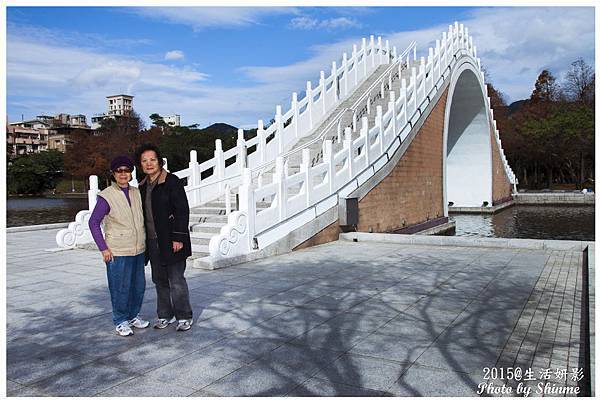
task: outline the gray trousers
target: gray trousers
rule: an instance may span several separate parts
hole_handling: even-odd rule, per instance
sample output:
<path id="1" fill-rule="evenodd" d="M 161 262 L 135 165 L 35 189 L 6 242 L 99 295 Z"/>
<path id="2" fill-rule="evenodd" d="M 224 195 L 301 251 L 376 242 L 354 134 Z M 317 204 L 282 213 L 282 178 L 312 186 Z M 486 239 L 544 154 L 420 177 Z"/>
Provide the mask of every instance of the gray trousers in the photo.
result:
<path id="1" fill-rule="evenodd" d="M 174 315 L 178 320 L 187 319 L 191 319 L 193 315 L 189 299 L 189 292 L 186 280 L 184 276 L 186 265 L 186 260 L 172 264 L 162 265 L 160 261 L 160 251 L 158 247 L 158 242 L 155 238 L 148 241 L 149 245 L 149 255 L 151 266 L 152 276 L 152 280 L 155 285 L 157 294 L 157 312 L 158 318 L 171 319 Z"/>

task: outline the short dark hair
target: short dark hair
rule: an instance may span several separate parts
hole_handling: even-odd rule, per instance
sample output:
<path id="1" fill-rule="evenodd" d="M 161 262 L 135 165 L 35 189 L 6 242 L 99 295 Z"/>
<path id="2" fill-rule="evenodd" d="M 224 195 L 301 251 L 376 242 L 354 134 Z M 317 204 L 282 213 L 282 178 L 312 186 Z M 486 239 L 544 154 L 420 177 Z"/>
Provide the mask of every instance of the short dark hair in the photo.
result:
<path id="1" fill-rule="evenodd" d="M 157 146 L 149 143 L 147 143 L 139 146 L 135 152 L 136 162 L 137 165 L 141 165 L 141 156 L 144 152 L 149 151 L 154 151 L 158 160 L 159 166 L 162 168 L 164 164 L 164 161 L 162 156 Z"/>

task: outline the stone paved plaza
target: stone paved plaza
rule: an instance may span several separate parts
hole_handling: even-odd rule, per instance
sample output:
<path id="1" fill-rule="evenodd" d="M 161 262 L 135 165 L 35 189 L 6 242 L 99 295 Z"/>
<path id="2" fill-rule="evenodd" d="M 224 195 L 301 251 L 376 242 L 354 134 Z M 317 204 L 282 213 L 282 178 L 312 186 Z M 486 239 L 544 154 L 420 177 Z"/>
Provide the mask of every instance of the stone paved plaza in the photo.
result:
<path id="1" fill-rule="evenodd" d="M 49 252 L 44 249 L 54 248 L 54 230 L 7 233 L 7 390 L 9 396 L 372 396 L 475 396 L 481 382 L 501 386 L 502 380 L 486 381 L 482 369 L 495 367 L 577 368 L 580 362 L 581 252 L 572 251 L 447 247 L 340 241 L 272 258 L 214 271 L 188 269 L 187 275 L 196 322 L 191 332 L 178 333 L 173 328 L 137 330 L 133 337 L 121 338 L 114 333 L 104 265 L 99 252 L 84 250 Z M 147 287 L 142 317 L 155 318 L 155 293 L 147 267 Z M 537 382 L 576 386 L 569 376 L 564 381 L 541 379 Z"/>

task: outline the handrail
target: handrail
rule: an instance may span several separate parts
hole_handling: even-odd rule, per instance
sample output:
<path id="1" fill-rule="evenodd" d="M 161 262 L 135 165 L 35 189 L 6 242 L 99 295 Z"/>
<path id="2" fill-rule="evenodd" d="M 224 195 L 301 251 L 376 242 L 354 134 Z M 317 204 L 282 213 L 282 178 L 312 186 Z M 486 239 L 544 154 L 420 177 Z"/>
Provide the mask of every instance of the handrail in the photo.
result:
<path id="1" fill-rule="evenodd" d="M 356 112 L 355 108 L 370 95 L 371 91 L 377 86 L 380 85 L 385 76 L 392 70 L 397 67 L 398 63 L 401 63 L 410 50 L 414 49 L 416 45 L 416 41 L 412 41 L 402 54 L 396 57 L 396 59 L 381 75 L 363 94 L 360 98 L 356 100 L 350 108 L 345 108 L 339 112 L 335 118 L 322 130 L 321 134 L 310 141 L 297 148 L 292 149 L 282 154 L 281 157 L 288 158 L 292 155 L 299 153 L 304 149 L 322 140 L 325 135 L 331 128 L 334 123 L 339 123 L 344 113 L 350 110 Z M 241 177 L 242 173 L 238 173 L 225 178 L 202 183 L 196 186 L 186 188 L 186 192 L 192 191 Z M 252 174 L 253 174 L 261 170 L 267 170 L 273 167 L 275 163 L 275 159 L 251 169 Z"/>

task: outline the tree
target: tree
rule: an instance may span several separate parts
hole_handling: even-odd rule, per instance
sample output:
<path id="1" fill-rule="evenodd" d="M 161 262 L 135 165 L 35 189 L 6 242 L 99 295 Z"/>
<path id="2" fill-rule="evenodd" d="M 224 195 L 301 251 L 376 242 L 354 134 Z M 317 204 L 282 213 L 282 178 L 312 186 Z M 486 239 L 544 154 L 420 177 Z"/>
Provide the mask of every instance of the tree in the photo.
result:
<path id="1" fill-rule="evenodd" d="M 19 156 L 12 160 L 7 169 L 8 192 L 14 194 L 40 194 L 44 191 L 55 187 L 56 181 L 63 174 L 63 154 L 55 149 L 34 154 Z"/>
<path id="2" fill-rule="evenodd" d="M 65 171 L 73 177 L 86 178 L 91 175 L 96 175 L 108 185 L 110 176 L 110 160 L 119 155 L 128 155 L 133 158 L 135 150 L 140 144 L 148 142 L 157 143 L 161 131 L 155 128 L 148 130 L 142 130 L 143 123 L 137 113 L 133 112 L 127 115 L 113 119 L 108 118 L 103 121 L 101 126 L 94 136 L 86 133 L 79 133 L 72 136 L 73 144 L 68 147 L 65 156 Z"/>
<path id="3" fill-rule="evenodd" d="M 566 75 L 564 87 L 566 93 L 572 101 L 580 102 L 593 108 L 595 99 L 595 74 L 593 68 L 587 64 L 585 62 L 582 58 L 580 58 L 572 63 L 570 71 Z"/>
<path id="4" fill-rule="evenodd" d="M 556 82 L 556 78 L 547 70 L 543 70 L 538 77 L 535 83 L 535 87 L 531 95 L 530 100 L 534 102 L 551 102 L 557 100 L 559 96 L 559 87 Z"/>
<path id="5" fill-rule="evenodd" d="M 160 127 L 168 127 L 168 124 L 164 121 L 163 117 L 156 113 L 154 113 L 149 116 L 149 118 L 152 120 L 153 126 Z"/>

